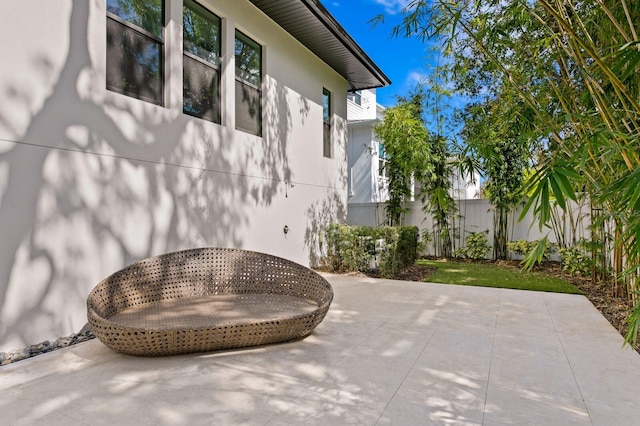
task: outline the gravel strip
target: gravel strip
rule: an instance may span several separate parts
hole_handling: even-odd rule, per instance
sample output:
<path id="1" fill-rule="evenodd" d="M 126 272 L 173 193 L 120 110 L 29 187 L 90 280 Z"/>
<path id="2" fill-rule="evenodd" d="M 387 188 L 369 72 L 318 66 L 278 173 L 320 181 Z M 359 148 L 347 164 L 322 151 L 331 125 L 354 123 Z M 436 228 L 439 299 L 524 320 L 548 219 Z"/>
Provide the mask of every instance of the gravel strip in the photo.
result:
<path id="1" fill-rule="evenodd" d="M 26 359 L 49 352 L 76 344 L 96 338 L 92 331 L 86 330 L 63 337 L 61 337 L 54 341 L 47 340 L 38 344 L 35 344 L 25 348 L 7 352 L 0 352 L 0 366 L 4 366 Z"/>

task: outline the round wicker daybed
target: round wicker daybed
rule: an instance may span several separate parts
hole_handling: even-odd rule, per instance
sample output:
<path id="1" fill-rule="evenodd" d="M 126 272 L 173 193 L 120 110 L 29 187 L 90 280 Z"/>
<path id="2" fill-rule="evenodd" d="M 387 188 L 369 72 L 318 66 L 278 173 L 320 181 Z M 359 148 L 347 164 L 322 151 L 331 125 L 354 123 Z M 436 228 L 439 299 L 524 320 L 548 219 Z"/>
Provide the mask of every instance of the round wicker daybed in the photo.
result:
<path id="1" fill-rule="evenodd" d="M 296 340 L 308 336 L 326 315 L 333 297 L 333 291 L 329 283 L 314 271 L 288 260 L 266 254 L 236 249 L 202 248 L 170 253 L 143 260 L 118 271 L 102 281 L 89 294 L 87 302 L 88 320 L 96 336 L 107 346 L 117 352 L 143 356 L 158 356 L 246 347 Z"/>

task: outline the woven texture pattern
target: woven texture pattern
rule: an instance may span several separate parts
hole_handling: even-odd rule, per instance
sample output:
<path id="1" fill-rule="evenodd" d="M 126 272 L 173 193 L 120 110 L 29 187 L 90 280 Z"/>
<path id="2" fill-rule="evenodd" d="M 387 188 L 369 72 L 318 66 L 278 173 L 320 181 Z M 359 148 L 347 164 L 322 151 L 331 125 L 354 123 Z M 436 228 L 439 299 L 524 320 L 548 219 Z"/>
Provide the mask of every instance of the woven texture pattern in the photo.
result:
<path id="1" fill-rule="evenodd" d="M 105 345 L 118 352 L 134 355 L 157 356 L 247 347 L 301 339 L 309 335 L 325 316 L 333 297 L 333 291 L 329 283 L 314 271 L 288 260 L 266 254 L 234 249 L 202 248 L 166 254 L 141 261 L 116 272 L 98 284 L 90 293 L 87 302 L 87 316 L 94 333 Z"/>

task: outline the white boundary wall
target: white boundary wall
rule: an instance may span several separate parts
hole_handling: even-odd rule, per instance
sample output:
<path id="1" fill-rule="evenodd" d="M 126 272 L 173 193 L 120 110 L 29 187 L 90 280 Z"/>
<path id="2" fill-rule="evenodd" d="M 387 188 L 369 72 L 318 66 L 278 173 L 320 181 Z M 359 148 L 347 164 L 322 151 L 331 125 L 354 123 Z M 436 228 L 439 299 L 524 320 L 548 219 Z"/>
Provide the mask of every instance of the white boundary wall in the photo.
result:
<path id="1" fill-rule="evenodd" d="M 467 235 L 472 232 L 488 231 L 489 244 L 493 245 L 493 238 L 494 220 L 493 209 L 488 200 L 484 199 L 471 199 L 469 200 L 456 200 L 458 212 L 454 225 L 457 237 L 454 241 L 455 249 L 464 246 L 464 242 Z M 508 241 L 523 240 L 533 241 L 547 236 L 551 242 L 556 242 L 555 233 L 549 228 L 540 229 L 530 210 L 522 221 L 518 221 L 523 205 L 509 215 Z M 351 225 L 370 226 L 378 226 L 385 223 L 385 203 L 349 203 L 346 222 Z M 571 228 L 569 216 L 565 214 L 565 239 L 570 242 L 574 235 L 576 240 L 582 237 L 588 238 L 589 234 L 588 228 L 590 211 L 588 206 L 569 203 L 572 213 L 577 225 L 574 233 Z M 422 211 L 422 204 L 418 202 L 410 202 L 406 204 L 409 211 L 405 218 L 404 224 L 418 227 L 421 231 L 434 229 L 432 217 Z M 427 244 L 425 254 L 430 255 L 434 254 L 433 244 Z M 489 251 L 488 257 L 492 257 L 492 251 Z"/>

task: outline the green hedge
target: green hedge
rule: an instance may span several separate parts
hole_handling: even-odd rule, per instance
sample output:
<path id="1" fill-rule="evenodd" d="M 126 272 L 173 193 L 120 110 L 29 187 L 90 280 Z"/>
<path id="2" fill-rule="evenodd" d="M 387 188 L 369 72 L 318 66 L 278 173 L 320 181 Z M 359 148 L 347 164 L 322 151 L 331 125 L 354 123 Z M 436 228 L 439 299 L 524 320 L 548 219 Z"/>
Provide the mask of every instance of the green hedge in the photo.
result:
<path id="1" fill-rule="evenodd" d="M 370 263 L 372 255 L 376 254 L 383 276 L 392 276 L 400 270 L 415 263 L 418 253 L 419 230 L 416 226 L 406 227 L 379 227 L 353 226 L 338 224 L 330 224 L 326 231 L 327 255 L 325 263 L 333 272 L 362 271 L 370 270 Z M 383 240 L 382 245 L 378 240 Z"/>

